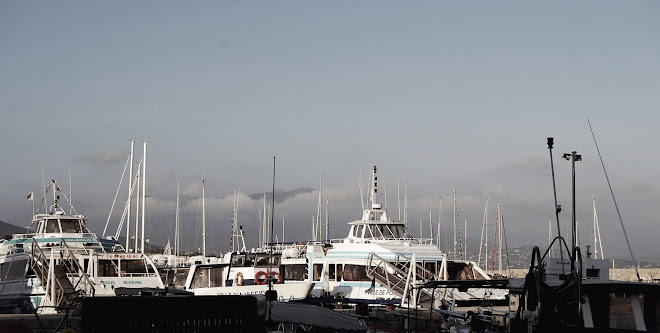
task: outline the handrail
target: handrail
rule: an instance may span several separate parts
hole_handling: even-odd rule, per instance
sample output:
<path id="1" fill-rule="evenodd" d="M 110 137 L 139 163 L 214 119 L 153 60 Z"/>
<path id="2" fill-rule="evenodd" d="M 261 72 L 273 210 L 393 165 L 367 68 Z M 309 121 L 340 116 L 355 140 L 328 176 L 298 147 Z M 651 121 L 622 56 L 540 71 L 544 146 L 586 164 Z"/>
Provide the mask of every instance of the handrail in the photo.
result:
<path id="1" fill-rule="evenodd" d="M 94 284 L 90 279 L 88 275 L 84 270 L 80 264 L 78 260 L 68 246 L 66 242 L 63 238 L 61 241 L 61 247 L 65 253 L 60 253 L 63 261 L 68 260 L 75 265 L 76 271 L 72 271 L 68 265 L 62 265 L 67 268 L 68 273 L 75 276 L 79 275 L 81 278 L 76 282 L 75 289 L 78 290 L 77 286 L 83 281 L 84 296 L 93 296 L 95 291 Z"/>
<path id="2" fill-rule="evenodd" d="M 58 279 L 53 279 L 53 281 L 48 281 L 49 264 L 47 262 L 47 257 L 36 241 L 33 238 L 32 247 L 32 254 L 30 257 L 30 266 L 41 280 L 47 298 L 50 298 L 52 289 L 56 292 L 55 299 L 51 299 L 51 303 L 55 306 L 58 306 L 61 302 L 64 296 L 64 288 Z M 52 282 L 56 282 L 54 286 Z"/>

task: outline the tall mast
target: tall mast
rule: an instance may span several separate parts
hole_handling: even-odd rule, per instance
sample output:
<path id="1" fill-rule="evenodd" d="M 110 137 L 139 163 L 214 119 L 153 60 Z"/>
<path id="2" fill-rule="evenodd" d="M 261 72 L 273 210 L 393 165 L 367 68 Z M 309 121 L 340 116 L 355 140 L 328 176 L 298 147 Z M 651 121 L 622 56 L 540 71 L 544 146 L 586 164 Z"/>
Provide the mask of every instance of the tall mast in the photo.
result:
<path id="1" fill-rule="evenodd" d="M 138 251 L 138 241 L 139 231 L 140 197 L 140 180 L 141 176 L 140 175 L 143 161 L 141 160 L 138 165 L 138 168 L 136 176 L 136 183 L 137 187 L 136 194 L 136 210 L 135 223 L 134 246 L 134 250 L 136 254 Z"/>
<path id="2" fill-rule="evenodd" d="M 441 243 L 441 235 L 442 215 L 442 196 L 440 196 L 439 199 L 439 210 L 438 217 L 437 236 L 437 245 L 438 249 L 442 250 Z"/>
<path id="3" fill-rule="evenodd" d="M 463 252 L 463 259 L 466 260 L 467 260 L 467 219 L 465 220 L 464 229 L 464 243 L 465 249 Z"/>
<path id="4" fill-rule="evenodd" d="M 175 250 L 174 252 L 175 256 L 179 256 L 180 252 L 179 248 L 180 246 L 179 242 L 180 232 L 180 190 L 179 181 L 177 177 L 177 191 L 176 202 L 175 223 Z"/>
<path id="5" fill-rule="evenodd" d="M 269 213 L 269 207 L 267 207 L 266 192 L 265 188 L 264 190 L 263 207 L 264 212 L 263 215 L 261 234 L 262 232 L 262 242 L 261 247 L 264 248 L 267 243 L 267 224 Z"/>
<path id="6" fill-rule="evenodd" d="M 408 186 L 407 179 L 405 179 L 404 196 L 404 223 L 407 228 L 408 225 L 408 207 L 407 202 Z"/>
<path id="7" fill-rule="evenodd" d="M 397 221 L 401 222 L 401 209 L 400 192 L 400 187 L 399 178 L 397 178 L 397 194 L 398 212 L 398 219 Z"/>
<path id="8" fill-rule="evenodd" d="M 206 256 L 206 227 L 205 208 L 205 181 L 203 177 L 202 179 L 202 255 L 205 260 Z"/>
<path id="9" fill-rule="evenodd" d="M 453 192 L 453 196 L 454 208 L 453 213 L 454 211 L 453 224 L 453 250 L 452 254 L 453 258 L 456 258 L 457 237 L 457 232 L 456 234 L 457 226 L 457 213 L 456 195 L 456 191 L 454 188 Z"/>
<path id="10" fill-rule="evenodd" d="M 499 221 L 499 225 L 498 232 L 499 236 L 498 253 L 498 267 L 499 275 L 502 276 L 502 256 L 503 234 L 503 218 L 501 208 L 499 201 L 498 200 Z"/>
<path id="11" fill-rule="evenodd" d="M 146 161 L 147 143 L 145 140 L 143 143 L 143 157 L 142 180 L 142 215 L 141 238 L 141 244 L 142 254 L 145 250 L 145 216 L 146 194 Z"/>
<path id="12" fill-rule="evenodd" d="M 552 219 L 549 219 L 548 236 L 548 246 L 550 246 L 552 242 Z M 549 256 L 550 258 L 554 258 L 554 247 L 552 248 L 550 248 Z"/>
<path id="13" fill-rule="evenodd" d="M 321 230 L 322 218 L 322 202 L 323 188 L 322 175 L 320 172 L 319 177 L 319 194 L 317 206 L 317 215 L 315 221 L 315 225 L 314 232 L 315 230 L 314 239 L 312 240 L 319 241 L 320 241 L 322 237 L 321 234 L 322 234 Z"/>
<path id="14" fill-rule="evenodd" d="M 128 176 L 129 181 L 128 192 L 127 218 L 126 241 L 126 250 L 128 251 L 130 248 L 130 231 L 131 209 L 131 203 L 133 188 L 133 175 L 134 153 L 134 147 L 135 141 L 130 139 L 131 142 L 130 159 L 129 178 Z"/>
<path id="15" fill-rule="evenodd" d="M 325 220 L 325 226 L 326 240 L 330 240 L 329 233 L 329 210 L 328 212 L 329 200 L 327 195 L 326 197 L 326 201 Z M 281 236 L 284 237 L 284 236 L 285 235 Z"/>
<path id="16" fill-rule="evenodd" d="M 375 165 L 373 168 L 372 177 L 371 198 L 370 197 L 371 203 L 371 209 L 373 209 L 375 204 L 376 204 L 377 186 L 377 178 L 376 173 L 377 169 Z"/>
<path id="17" fill-rule="evenodd" d="M 482 249 L 484 246 L 486 250 L 487 251 L 488 248 L 487 245 L 488 244 L 483 242 L 485 238 L 487 243 L 487 215 L 487 214 L 489 198 L 490 197 L 486 196 L 486 199 L 484 211 L 484 215 L 483 219 L 481 237 L 479 251 L 479 255 L 477 265 L 480 266 L 481 264 L 480 262 L 482 254 Z M 487 272 L 487 259 L 486 260 L 486 264 L 484 268 Z M 486 251 L 486 258 L 487 258 L 487 252 Z"/>
<path id="18" fill-rule="evenodd" d="M 433 228 L 432 213 L 432 200 L 429 200 L 429 226 L 431 242 L 432 244 L 434 240 L 433 232 Z"/>
<path id="19" fill-rule="evenodd" d="M 240 190 L 235 187 L 234 188 L 233 210 L 232 239 L 232 251 L 236 251 L 239 247 L 238 241 L 241 239 L 238 239 L 242 236 L 242 232 L 239 233 L 238 222 L 238 206 L 240 195 Z M 236 240 L 233 239 L 236 238 Z"/>

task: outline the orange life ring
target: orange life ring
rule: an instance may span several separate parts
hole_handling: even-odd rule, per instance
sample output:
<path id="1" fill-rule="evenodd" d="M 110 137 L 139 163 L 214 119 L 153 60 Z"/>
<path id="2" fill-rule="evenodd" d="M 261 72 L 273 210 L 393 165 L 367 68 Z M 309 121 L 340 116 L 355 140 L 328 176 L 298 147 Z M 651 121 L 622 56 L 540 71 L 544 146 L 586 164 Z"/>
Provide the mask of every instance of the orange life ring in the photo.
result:
<path id="1" fill-rule="evenodd" d="M 238 286 L 242 286 L 244 282 L 244 278 L 242 273 L 240 272 L 239 271 L 236 275 L 235 280 L 234 280 L 236 285 Z"/>
<path id="2" fill-rule="evenodd" d="M 267 273 L 262 271 L 258 271 L 255 275 L 255 283 L 258 285 L 263 285 L 267 283 L 268 281 L 268 275 Z"/>
<path id="3" fill-rule="evenodd" d="M 278 284 L 282 283 L 281 277 L 279 273 L 275 271 L 273 271 L 269 274 L 277 279 L 273 282 L 274 284 Z"/>

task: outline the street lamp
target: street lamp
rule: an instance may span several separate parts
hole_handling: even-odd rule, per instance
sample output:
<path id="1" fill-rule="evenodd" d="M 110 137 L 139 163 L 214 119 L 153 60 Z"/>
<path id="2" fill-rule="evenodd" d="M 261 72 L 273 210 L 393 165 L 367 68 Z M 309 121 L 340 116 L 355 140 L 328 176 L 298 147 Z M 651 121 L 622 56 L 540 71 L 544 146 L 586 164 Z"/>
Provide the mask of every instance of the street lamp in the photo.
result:
<path id="1" fill-rule="evenodd" d="M 577 245 L 577 237 L 576 214 L 576 209 L 575 186 L 575 161 L 582 161 L 581 155 L 577 154 L 574 150 L 571 154 L 567 153 L 563 154 L 562 159 L 568 160 L 572 161 L 572 217 L 572 232 L 573 230 L 572 239 L 572 246 L 574 249 Z"/>

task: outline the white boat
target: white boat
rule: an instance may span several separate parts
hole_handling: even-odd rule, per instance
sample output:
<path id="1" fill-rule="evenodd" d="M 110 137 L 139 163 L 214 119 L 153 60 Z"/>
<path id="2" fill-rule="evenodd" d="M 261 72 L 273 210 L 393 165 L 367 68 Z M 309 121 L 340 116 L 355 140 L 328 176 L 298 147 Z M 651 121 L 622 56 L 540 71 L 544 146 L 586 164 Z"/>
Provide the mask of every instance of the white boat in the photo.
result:
<path id="1" fill-rule="evenodd" d="M 183 289 L 192 292 L 196 295 L 248 295 L 265 294 L 271 288 L 276 291 L 278 300 L 298 300 L 306 298 L 315 284 L 311 283 L 284 284 L 284 278 L 280 273 L 280 254 L 230 252 L 225 255 L 222 263 L 206 264 L 194 264 L 188 270 L 187 278 Z"/>
<path id="2" fill-rule="evenodd" d="M 381 205 L 376 202 L 376 170 L 374 166 L 369 209 L 365 209 L 361 219 L 347 223 L 350 228 L 346 238 L 325 242 L 311 242 L 307 244 L 299 243 L 282 249 L 282 262 L 286 283 L 311 282 L 315 284 L 313 295 L 320 297 L 327 296 L 357 302 L 380 303 L 399 303 L 419 282 L 431 280 L 488 280 L 490 276 L 473 262 L 466 260 L 449 260 L 430 239 L 414 238 L 404 223 L 395 221 Z M 501 290 L 491 290 L 478 288 L 461 291 L 454 289 L 444 289 L 433 297 L 459 302 L 506 301 L 507 293 Z"/>
<path id="3" fill-rule="evenodd" d="M 0 310 L 15 312 L 54 312 L 66 305 L 89 296 L 115 296 L 121 288 L 148 290 L 164 290 L 164 286 L 152 261 L 144 253 L 128 253 L 113 236 L 106 239 L 99 238 L 88 229 L 85 215 L 67 213 L 58 204 L 60 188 L 53 179 L 47 190 L 53 190 L 53 203 L 48 213 L 34 214 L 30 229 L 24 234 L 15 234 L 8 238 L 0 241 Z M 68 206 L 75 212 L 68 201 Z"/>

